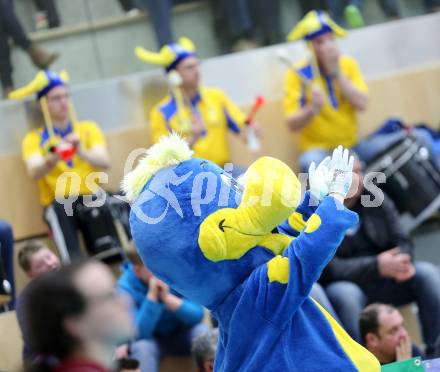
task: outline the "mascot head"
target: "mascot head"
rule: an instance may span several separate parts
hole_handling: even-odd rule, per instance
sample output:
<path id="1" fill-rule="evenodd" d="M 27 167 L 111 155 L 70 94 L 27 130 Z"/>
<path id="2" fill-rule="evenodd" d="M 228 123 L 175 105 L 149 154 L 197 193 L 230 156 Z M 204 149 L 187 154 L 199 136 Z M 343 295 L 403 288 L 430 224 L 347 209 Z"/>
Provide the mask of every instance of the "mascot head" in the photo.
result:
<path id="1" fill-rule="evenodd" d="M 154 273 L 182 295 L 213 309 L 256 268 L 282 252 L 290 238 L 277 234 L 280 239 L 273 239 L 272 231 L 294 212 L 300 200 L 301 184 L 289 167 L 277 159 L 264 157 L 254 162 L 244 175 L 244 187 L 240 184 L 226 171 L 209 161 L 192 157 L 192 152 L 187 143 L 174 133 L 151 147 L 135 169 L 124 178 L 123 188 L 132 205 L 130 220 L 133 238 L 145 265 Z"/>

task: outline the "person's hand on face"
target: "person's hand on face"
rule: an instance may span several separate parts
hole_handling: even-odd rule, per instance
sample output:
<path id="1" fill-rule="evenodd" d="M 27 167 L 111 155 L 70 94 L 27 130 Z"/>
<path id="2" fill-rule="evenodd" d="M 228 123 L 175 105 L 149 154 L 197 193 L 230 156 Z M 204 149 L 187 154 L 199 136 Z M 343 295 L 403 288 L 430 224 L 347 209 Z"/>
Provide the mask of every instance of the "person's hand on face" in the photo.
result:
<path id="1" fill-rule="evenodd" d="M 167 284 L 156 278 L 156 280 L 158 280 L 159 294 L 159 299 L 165 306 L 168 310 L 173 311 L 173 312 L 178 310 L 182 304 L 183 300 L 170 292 L 170 288 Z"/>
<path id="2" fill-rule="evenodd" d="M 147 297 L 150 301 L 157 302 L 158 302 L 159 298 L 159 294 L 160 288 L 159 279 L 155 278 L 157 277 L 152 276 L 149 280 L 148 284 L 149 286 L 148 290 Z"/>
<path id="3" fill-rule="evenodd" d="M 323 51 L 324 61 L 324 68 L 327 75 L 330 76 L 335 77 L 339 75 L 340 69 L 339 67 L 340 53 L 336 43 L 330 43 L 332 44 L 327 44 Z"/>
<path id="4" fill-rule="evenodd" d="M 159 279 L 156 278 L 158 286 L 159 292 L 159 297 L 161 301 L 165 303 L 167 300 L 170 294 L 169 290 L 169 286 L 165 283 Z"/>
<path id="5" fill-rule="evenodd" d="M 402 338 L 401 342 L 397 345 L 396 350 L 396 361 L 401 361 L 406 360 L 412 358 L 412 347 L 411 340 L 408 334 L 406 334 L 404 338 Z"/>

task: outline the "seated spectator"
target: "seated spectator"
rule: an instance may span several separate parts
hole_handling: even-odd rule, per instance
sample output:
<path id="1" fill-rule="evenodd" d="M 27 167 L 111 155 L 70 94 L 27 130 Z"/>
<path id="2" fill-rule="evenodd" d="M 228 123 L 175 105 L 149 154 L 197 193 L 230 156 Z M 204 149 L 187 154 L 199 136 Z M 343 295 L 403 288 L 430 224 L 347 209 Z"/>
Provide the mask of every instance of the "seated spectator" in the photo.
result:
<path id="1" fill-rule="evenodd" d="M 325 287 L 328 296 L 344 327 L 353 338 L 360 341 L 359 318 L 363 308 L 368 304 L 375 302 L 390 303 L 397 307 L 413 302 L 417 302 L 427 356 L 433 353 L 436 339 L 440 332 L 440 272 L 437 267 L 430 263 L 413 260 L 413 245 L 408 233 L 402 229 L 397 211 L 391 200 L 378 189 L 377 195 L 363 188 L 363 176 L 361 162 L 356 158 L 353 170 L 353 183 L 346 200 L 345 205 L 359 214 L 360 224 L 347 234 L 333 259 L 323 272 L 320 281 Z M 367 204 L 374 201 L 378 204 Z"/>
<path id="2" fill-rule="evenodd" d="M 30 283 L 24 305 L 26 325 L 29 331 L 30 346 L 39 356 L 39 360 L 27 367 L 26 371 L 43 371 L 72 372 L 76 371 L 103 372 L 111 371 L 114 363 L 113 355 L 116 344 L 125 342 L 133 336 L 134 328 L 127 300 L 115 290 L 115 281 L 110 269 L 103 264 L 95 261 L 87 261 L 74 264 L 41 276 Z"/>
<path id="3" fill-rule="evenodd" d="M 8 293 L 11 297 L 11 301 L 7 305 L 7 310 L 13 310 L 15 306 L 15 290 L 14 267 L 14 256 L 13 245 L 14 241 L 13 236 L 12 227 L 5 221 L 0 220 L 0 265 L 3 270 L 4 268 L 5 276 L 6 277 L 2 278 L 0 276 L 0 280 L 6 280 L 3 286 L 3 291 Z M 0 288 L 0 293 L 2 293 L 2 288 Z"/>
<path id="4" fill-rule="evenodd" d="M 218 334 L 218 327 L 201 334 L 195 338 L 192 343 L 192 354 L 196 364 L 196 372 L 213 372 L 214 368 L 214 360 L 218 342 L 219 335 Z"/>
<path id="5" fill-rule="evenodd" d="M 13 8 L 13 1 L 7 0 L 2 0 L 0 3 L 0 79 L 3 90 L 3 94 L 5 99 L 14 88 L 12 74 L 11 49 L 9 43 L 9 38 L 13 39 L 15 43 L 27 53 L 35 66 L 40 69 L 46 69 L 58 58 L 58 54 L 54 53 L 48 53 L 33 43 L 26 35 L 24 30 L 17 17 Z"/>
<path id="6" fill-rule="evenodd" d="M 164 67 L 169 74 L 172 70 L 177 72 L 177 79 L 181 80 L 175 90 L 168 95 L 151 110 L 150 117 L 151 136 L 153 143 L 157 143 L 161 137 L 165 136 L 171 131 L 175 131 L 187 139 L 194 152 L 194 156 L 207 159 L 222 167 L 230 161 L 229 150 L 227 136 L 228 131 L 244 137 L 246 130 L 255 130 L 255 124 L 245 127 L 245 116 L 239 108 L 220 89 L 201 87 L 200 82 L 201 71 L 195 48 L 191 40 L 182 37 L 178 43 L 164 46 L 159 53 L 150 52 L 140 47 L 136 48 L 136 55 L 146 63 L 158 64 Z"/>
<path id="7" fill-rule="evenodd" d="M 51 271 L 61 268 L 61 265 L 59 259 L 44 243 L 38 240 L 30 240 L 22 247 L 18 253 L 18 261 L 19 265 L 29 279 L 31 280 Z M 16 309 L 16 315 L 21 332 L 23 341 L 23 359 L 25 363 L 29 363 L 33 361 L 36 356 L 29 347 L 29 340 L 28 331 L 25 324 L 24 315 L 23 304 L 25 300 L 28 287 L 27 285 L 20 293 L 17 300 Z"/>
<path id="8" fill-rule="evenodd" d="M 293 131 L 299 131 L 299 143 L 301 154 L 299 161 L 302 172 L 307 172 L 312 160 L 317 164 L 331 153 L 332 149 L 341 144 L 345 147 L 351 147 L 357 144 L 357 124 L 356 111 L 366 110 L 368 100 L 367 87 L 357 63 L 355 59 L 346 55 L 342 55 L 336 41 L 336 37 L 342 37 L 347 33 L 333 22 L 326 13 L 319 11 L 311 11 L 298 23 L 288 36 L 288 40 L 295 41 L 302 38 L 307 42 L 312 57 L 295 65 L 287 72 L 285 80 L 284 109 L 288 127 Z"/>
<path id="9" fill-rule="evenodd" d="M 37 99 L 45 117 L 45 126 L 31 131 L 25 136 L 22 145 L 22 152 L 28 174 L 32 179 L 37 181 L 40 194 L 40 202 L 45 209 L 44 213 L 45 219 L 51 230 L 63 263 L 67 263 L 81 256 L 77 232 L 76 209 L 84 204 L 85 197 L 93 195 L 98 192 L 99 188 L 97 171 L 108 169 L 110 164 L 104 137 L 98 125 L 91 121 L 76 121 L 70 100 L 66 76 L 46 70 L 39 73 L 29 85 L 10 94 L 11 98 L 20 98 L 36 93 Z M 59 150 L 63 148 L 71 149 L 71 155 L 63 159 Z"/>
<path id="10" fill-rule="evenodd" d="M 18 251 L 18 261 L 19 265 L 29 279 L 33 279 L 48 272 L 52 271 L 61 267 L 60 259 L 41 241 L 36 239 L 25 242 L 27 243 Z"/>
<path id="11" fill-rule="evenodd" d="M 377 303 L 369 304 L 362 312 L 359 321 L 359 326 L 363 345 L 372 353 L 374 354 L 381 364 L 385 364 L 408 359 L 421 355 L 420 350 L 412 343 L 407 330 L 404 325 L 404 319 L 398 310 L 394 307 L 389 305 Z"/>
<path id="12" fill-rule="evenodd" d="M 377 132 L 360 141 L 357 137 L 358 128 L 356 112 L 366 110 L 368 102 L 368 89 L 358 65 L 354 58 L 341 54 L 335 38 L 345 36 L 346 32 L 330 19 L 326 13 L 319 11 L 311 11 L 295 26 L 288 36 L 288 40 L 293 41 L 303 38 L 307 43 L 311 57 L 293 65 L 286 74 L 284 89 L 284 109 L 287 125 L 290 130 L 299 132 L 299 144 L 300 152 L 299 165 L 302 172 L 306 173 L 313 160 L 317 165 L 327 156 L 331 154 L 332 149 L 341 144 L 354 150 L 362 160 L 368 163 L 407 135 L 407 131 L 399 131 L 388 133 Z M 416 129 L 411 132 L 431 150 L 432 142 L 425 130 Z"/>
<path id="13" fill-rule="evenodd" d="M 130 249 L 128 253 L 129 262 L 125 263 L 122 268 L 122 274 L 118 281 L 120 291 L 129 295 L 133 303 L 133 312 L 138 333 L 135 341 L 130 344 L 130 356 L 140 361 L 140 368 L 142 372 L 157 372 L 159 368 L 159 359 L 166 355 L 177 355 L 181 356 L 190 355 L 191 345 L 191 340 L 199 334 L 206 330 L 206 326 L 201 323 L 204 314 L 203 307 L 180 297 L 177 293 L 173 292 L 164 282 L 154 276 L 143 264 L 135 249 Z"/>

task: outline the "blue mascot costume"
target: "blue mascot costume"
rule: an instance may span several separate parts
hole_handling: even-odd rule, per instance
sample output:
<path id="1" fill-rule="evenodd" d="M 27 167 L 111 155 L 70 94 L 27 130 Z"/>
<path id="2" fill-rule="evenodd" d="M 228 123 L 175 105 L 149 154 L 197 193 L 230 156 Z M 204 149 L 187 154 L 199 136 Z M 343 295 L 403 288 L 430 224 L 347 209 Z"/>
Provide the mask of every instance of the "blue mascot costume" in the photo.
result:
<path id="1" fill-rule="evenodd" d="M 380 365 L 373 355 L 354 341 L 322 307 L 308 295 L 323 269 L 333 256 L 346 231 L 357 223 L 357 215 L 344 207 L 342 202 L 351 184 L 352 159 L 348 160 L 348 151 L 339 148 L 317 167 L 313 163 L 309 172 L 311 189 L 305 195 L 301 203 L 301 186 L 296 176 L 286 164 L 274 158 L 264 157 L 254 162 L 244 175 L 244 188 L 225 171 L 209 161 L 192 157 L 192 152 L 185 141 L 173 134 L 151 147 L 135 169 L 124 178 L 123 187 L 128 199 L 132 202 L 130 222 L 134 241 L 145 264 L 156 275 L 182 295 L 207 307 L 219 321 L 220 337 L 215 360 L 215 371 L 239 372 L 264 371 L 282 372 L 287 371 L 380 371 Z"/>

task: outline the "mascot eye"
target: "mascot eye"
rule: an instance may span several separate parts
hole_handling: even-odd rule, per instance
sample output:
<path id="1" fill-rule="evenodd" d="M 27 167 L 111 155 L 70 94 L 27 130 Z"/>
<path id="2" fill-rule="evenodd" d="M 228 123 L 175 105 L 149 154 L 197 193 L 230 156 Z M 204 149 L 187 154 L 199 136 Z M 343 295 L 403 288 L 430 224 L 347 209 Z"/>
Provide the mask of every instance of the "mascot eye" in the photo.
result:
<path id="1" fill-rule="evenodd" d="M 244 190 L 243 186 L 229 174 L 225 172 L 220 175 L 220 176 L 223 182 L 231 188 L 237 193 L 239 194 L 243 194 Z"/>

